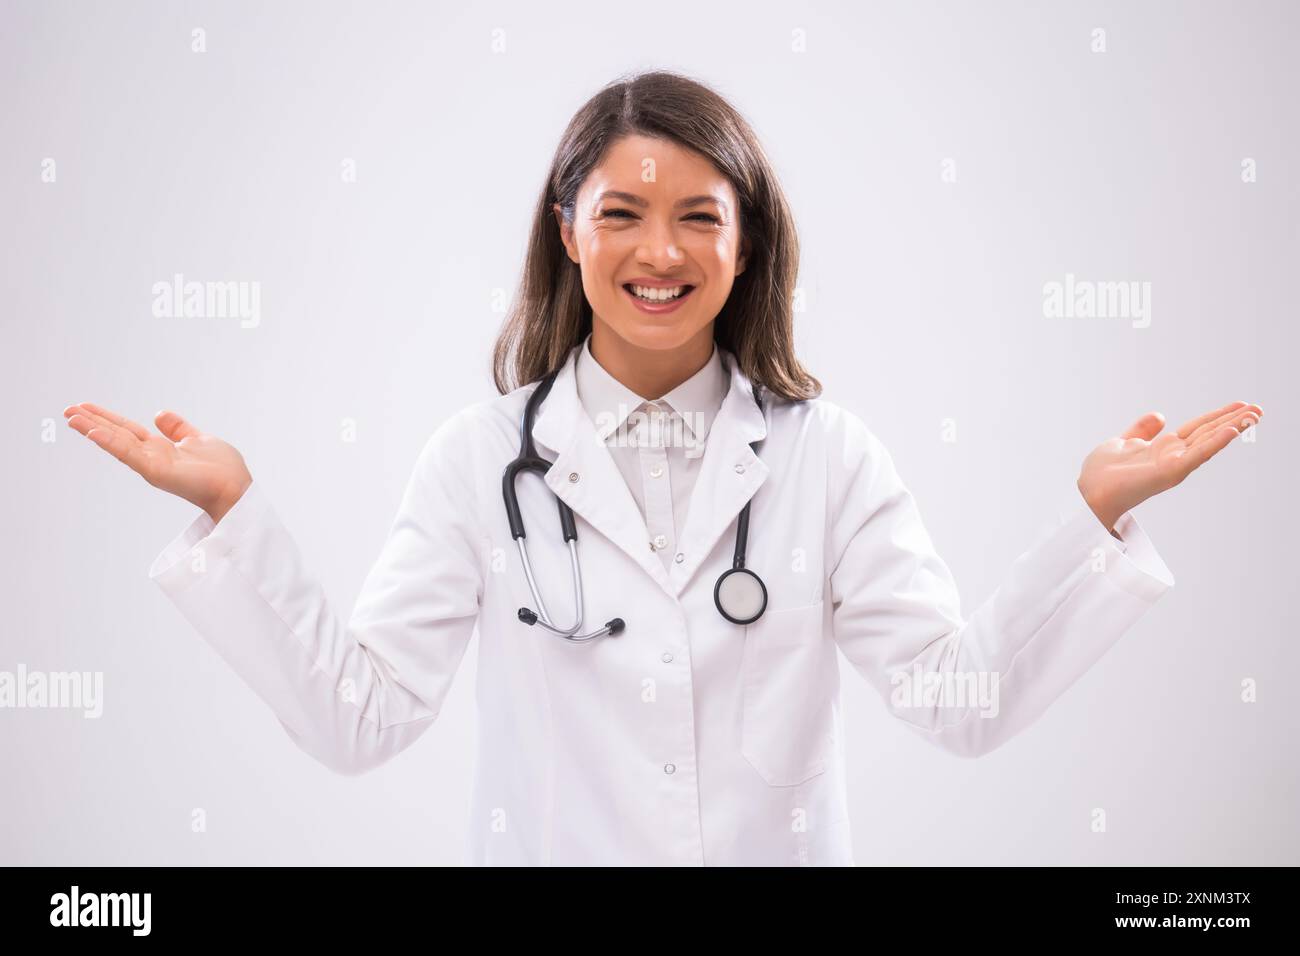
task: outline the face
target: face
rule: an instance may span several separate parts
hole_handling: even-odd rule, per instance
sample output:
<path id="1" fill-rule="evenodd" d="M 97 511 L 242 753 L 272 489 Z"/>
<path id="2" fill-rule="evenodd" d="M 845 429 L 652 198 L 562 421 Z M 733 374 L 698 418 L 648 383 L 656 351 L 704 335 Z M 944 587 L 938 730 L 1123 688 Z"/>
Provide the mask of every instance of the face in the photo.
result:
<path id="1" fill-rule="evenodd" d="M 701 155 L 663 139 L 631 135 L 615 142 L 579 190 L 572 227 L 564 222 L 556 203 L 555 213 L 569 257 L 580 265 L 583 287 L 597 323 L 604 323 L 619 337 L 639 348 L 666 350 L 682 347 L 711 325 L 727 299 L 736 276 L 743 271 L 750 244 L 741 237 L 737 196 L 728 179 Z"/>

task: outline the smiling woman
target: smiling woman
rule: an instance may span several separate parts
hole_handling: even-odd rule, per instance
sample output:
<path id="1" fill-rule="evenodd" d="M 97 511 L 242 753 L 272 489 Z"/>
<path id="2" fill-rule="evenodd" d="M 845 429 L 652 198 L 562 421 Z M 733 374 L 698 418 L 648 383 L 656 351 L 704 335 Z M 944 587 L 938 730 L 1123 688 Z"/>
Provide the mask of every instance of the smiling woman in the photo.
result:
<path id="1" fill-rule="evenodd" d="M 787 399 L 800 400 L 820 395 L 820 383 L 800 364 L 793 347 L 793 300 L 800 248 L 793 220 L 778 179 L 750 125 L 733 106 L 709 88 L 677 74 L 657 70 L 608 85 L 579 110 L 562 135 L 534 213 L 523 279 L 512 311 L 494 350 L 494 375 L 500 392 L 540 378 L 556 367 L 573 346 L 591 334 L 593 354 L 603 367 L 639 394 L 662 394 L 682 363 L 697 371 L 707 360 L 714 342 L 734 355 L 748 379 Z"/>
<path id="2" fill-rule="evenodd" d="M 468 406 L 437 426 L 419 457 L 386 542 L 348 621 L 337 615 L 239 451 L 169 411 L 154 418 L 160 434 L 90 402 L 66 408 L 69 424 L 155 485 L 204 509 L 156 558 L 149 575 L 271 708 L 297 745 L 342 774 L 370 770 L 402 752 L 436 721 L 473 634 L 478 633 L 479 750 L 468 836 L 473 862 L 519 864 L 851 864 L 839 659 L 841 655 L 924 740 L 965 757 L 991 752 L 1027 727 L 1172 586 L 1172 576 L 1129 509 L 1180 482 L 1260 418 L 1260 406 L 1233 401 L 1168 432 L 1154 411 L 1089 453 L 1056 523 L 1009 567 L 998 590 L 968 616 L 887 449 L 855 413 L 828 400 L 794 354 L 792 303 L 799 247 L 783 193 L 753 133 L 737 111 L 704 85 L 672 73 L 650 73 L 609 85 L 580 110 L 562 136 L 534 214 L 521 289 L 492 356 L 500 396 Z M 982 689 L 979 695 L 928 693 L 960 684 Z M 898 693 L 900 677 L 925 693 Z"/>

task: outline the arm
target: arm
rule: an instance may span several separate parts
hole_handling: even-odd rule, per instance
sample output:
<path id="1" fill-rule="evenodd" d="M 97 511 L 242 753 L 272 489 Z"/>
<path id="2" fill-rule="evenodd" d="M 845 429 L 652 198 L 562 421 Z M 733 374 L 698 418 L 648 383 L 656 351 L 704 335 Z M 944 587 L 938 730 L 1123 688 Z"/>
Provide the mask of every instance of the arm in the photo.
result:
<path id="1" fill-rule="evenodd" d="M 844 460 L 831 470 L 835 485 L 829 500 L 839 504 L 832 517 L 830 578 L 834 638 L 849 661 L 883 695 L 891 712 L 937 745 L 966 757 L 990 752 L 1030 724 L 1172 586 L 1174 580 L 1136 520 L 1127 512 L 1115 522 L 1118 541 L 1094 514 L 1078 490 L 1054 528 L 1012 564 L 999 589 L 968 618 L 963 617 L 953 576 L 934 549 L 911 495 L 898 476 L 889 453 L 858 419 L 844 412 L 832 437 Z M 965 699 L 935 695 L 942 682 L 964 687 Z"/>
<path id="2" fill-rule="evenodd" d="M 157 557 L 149 573 L 190 622 L 273 711 L 297 745 L 339 773 L 359 773 L 379 765 L 407 747 L 433 723 L 465 651 L 477 617 L 482 592 L 484 551 L 472 521 L 477 512 L 453 467 L 457 457 L 449 451 L 455 417 L 440 428 L 422 450 L 379 558 L 369 573 L 349 622 L 332 611 L 318 581 L 307 571 L 295 542 L 276 514 L 261 485 L 254 481 L 217 523 L 203 513 Z"/>

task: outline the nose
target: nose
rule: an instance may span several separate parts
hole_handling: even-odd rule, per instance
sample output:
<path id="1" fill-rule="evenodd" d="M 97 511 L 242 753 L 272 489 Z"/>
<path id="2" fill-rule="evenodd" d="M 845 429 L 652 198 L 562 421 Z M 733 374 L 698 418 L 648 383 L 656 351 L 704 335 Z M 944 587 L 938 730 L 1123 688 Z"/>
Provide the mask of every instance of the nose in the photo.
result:
<path id="1" fill-rule="evenodd" d="M 657 220 L 650 221 L 642 234 L 642 239 L 637 248 L 637 260 L 657 273 L 665 271 L 684 262 L 684 256 L 676 242 L 672 224 Z"/>

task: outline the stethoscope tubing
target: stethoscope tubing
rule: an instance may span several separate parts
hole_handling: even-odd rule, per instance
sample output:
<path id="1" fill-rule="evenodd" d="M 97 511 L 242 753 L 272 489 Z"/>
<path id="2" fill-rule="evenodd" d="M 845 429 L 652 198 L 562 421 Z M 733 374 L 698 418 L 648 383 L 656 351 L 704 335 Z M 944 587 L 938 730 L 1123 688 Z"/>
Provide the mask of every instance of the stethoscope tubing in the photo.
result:
<path id="1" fill-rule="evenodd" d="M 556 625 L 547 610 L 529 559 L 526 543 L 526 532 L 516 493 L 516 482 L 519 474 L 531 471 L 544 478 L 553 464 L 537 454 L 531 431 L 537 409 L 550 391 L 558 374 L 557 369 L 547 375 L 529 397 L 520 423 L 520 453 L 505 468 L 503 476 L 503 497 L 512 537 L 516 541 L 530 592 L 538 610 L 519 608 L 519 620 L 528 625 L 540 624 L 547 630 L 573 643 L 584 643 L 607 634 L 616 635 L 626 627 L 621 618 L 614 618 L 599 629 L 587 634 L 579 634 L 583 623 L 583 597 L 581 569 L 577 551 L 577 529 L 573 510 L 556 495 L 562 533 L 569 549 L 576 616 L 573 624 L 566 628 Z M 726 620 L 742 625 L 750 624 L 764 613 L 767 601 L 766 587 L 759 576 L 745 567 L 751 501 L 747 501 L 739 514 L 732 567 L 720 577 L 714 590 L 715 606 Z M 742 573 L 756 579 L 761 593 L 761 605 L 756 614 L 745 618 L 735 617 L 724 608 L 719 592 L 725 578 L 734 573 Z M 756 385 L 752 396 L 762 413 L 763 405 Z"/>

